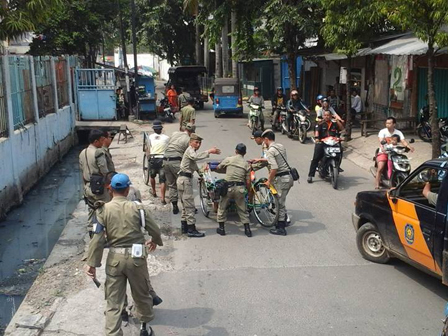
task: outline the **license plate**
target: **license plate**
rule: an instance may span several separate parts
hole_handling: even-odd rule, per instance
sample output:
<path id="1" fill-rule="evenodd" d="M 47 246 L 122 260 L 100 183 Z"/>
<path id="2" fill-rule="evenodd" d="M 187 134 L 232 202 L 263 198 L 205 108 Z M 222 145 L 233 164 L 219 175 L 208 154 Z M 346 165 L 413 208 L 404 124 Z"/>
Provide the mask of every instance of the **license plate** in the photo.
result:
<path id="1" fill-rule="evenodd" d="M 340 153 L 341 151 L 341 149 L 336 147 L 334 148 L 330 148 L 327 150 L 331 153 Z"/>

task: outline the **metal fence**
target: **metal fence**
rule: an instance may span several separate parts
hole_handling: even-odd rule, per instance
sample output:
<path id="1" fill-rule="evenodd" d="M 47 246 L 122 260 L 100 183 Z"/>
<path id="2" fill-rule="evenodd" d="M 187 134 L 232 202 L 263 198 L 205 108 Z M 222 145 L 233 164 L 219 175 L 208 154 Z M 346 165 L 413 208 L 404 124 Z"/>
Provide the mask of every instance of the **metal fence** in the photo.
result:
<path id="1" fill-rule="evenodd" d="M 40 118 L 44 117 L 48 114 L 55 112 L 54 99 L 54 88 L 52 82 L 51 63 L 51 59 L 47 55 L 42 57 L 34 57 L 34 66 L 36 82 L 37 95 L 39 116 Z"/>
<path id="2" fill-rule="evenodd" d="M 0 138 L 3 137 L 7 137 L 8 135 L 8 113 L 6 107 L 5 87 L 3 71 L 3 58 L 0 57 Z"/>
<path id="3" fill-rule="evenodd" d="M 55 68 L 57 85 L 58 101 L 58 107 L 61 108 L 69 104 L 68 82 L 67 69 L 67 60 L 63 58 L 58 58 L 55 62 Z"/>
<path id="4" fill-rule="evenodd" d="M 13 121 L 14 129 L 17 129 L 26 124 L 34 121 L 33 95 L 32 90 L 30 59 L 29 57 L 21 56 L 10 56 L 9 59 L 10 76 L 11 86 L 11 96 L 13 116 Z"/>

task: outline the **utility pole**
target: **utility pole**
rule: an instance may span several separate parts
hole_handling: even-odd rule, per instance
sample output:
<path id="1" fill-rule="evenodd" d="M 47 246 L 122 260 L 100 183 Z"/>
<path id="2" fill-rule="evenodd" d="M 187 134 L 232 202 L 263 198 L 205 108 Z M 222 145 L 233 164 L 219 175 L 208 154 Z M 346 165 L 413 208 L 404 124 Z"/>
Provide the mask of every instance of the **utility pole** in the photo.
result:
<path id="1" fill-rule="evenodd" d="M 136 91 L 138 92 L 138 74 L 137 53 L 137 48 L 136 27 L 136 17 L 135 0 L 131 0 L 131 13 L 132 17 L 131 21 L 132 27 L 132 40 L 133 46 L 134 66 L 134 77 L 135 75 L 134 82 L 134 86 Z M 138 100 L 137 103 L 137 118 L 138 116 Z"/>
<path id="2" fill-rule="evenodd" d="M 117 0 L 117 4 L 119 9 L 120 33 L 122 53 L 122 54 L 125 72 L 126 88 L 126 99 L 128 103 L 129 116 L 130 115 L 132 114 L 132 109 L 130 95 L 129 73 L 128 68 L 127 57 L 126 42 L 124 29 L 123 22 L 123 17 L 121 9 L 120 0 Z"/>

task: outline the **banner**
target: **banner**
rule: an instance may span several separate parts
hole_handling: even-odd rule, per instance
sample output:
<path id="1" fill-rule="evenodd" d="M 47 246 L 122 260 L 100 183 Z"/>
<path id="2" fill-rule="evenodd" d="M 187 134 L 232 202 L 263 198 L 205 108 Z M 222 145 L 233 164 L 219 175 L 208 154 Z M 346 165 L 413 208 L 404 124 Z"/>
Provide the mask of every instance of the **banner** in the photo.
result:
<path id="1" fill-rule="evenodd" d="M 408 56 L 392 56 L 391 79 L 390 83 L 391 91 L 391 98 L 390 96 L 391 101 L 404 101 L 404 94 L 406 86 L 406 81 L 408 66 Z"/>

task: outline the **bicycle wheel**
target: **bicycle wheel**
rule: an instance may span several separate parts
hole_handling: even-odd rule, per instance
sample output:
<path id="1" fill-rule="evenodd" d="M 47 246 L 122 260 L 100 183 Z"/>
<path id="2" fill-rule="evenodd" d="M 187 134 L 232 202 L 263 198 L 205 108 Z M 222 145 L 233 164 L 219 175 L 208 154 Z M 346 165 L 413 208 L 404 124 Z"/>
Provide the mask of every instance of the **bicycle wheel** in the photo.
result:
<path id="1" fill-rule="evenodd" d="M 201 209 L 205 217 L 209 217 L 210 212 L 213 206 L 213 203 L 208 192 L 205 181 L 203 180 L 199 182 L 198 181 L 199 187 L 199 193 L 200 199 Z"/>
<path id="2" fill-rule="evenodd" d="M 253 199 L 253 203 L 254 214 L 257 220 L 262 226 L 267 227 L 272 227 L 277 223 L 279 215 L 279 208 L 278 195 L 274 195 L 270 189 L 270 188 L 263 184 L 260 184 L 257 191 L 255 193 Z"/>
<path id="3" fill-rule="evenodd" d="M 143 161 L 143 180 L 146 185 L 149 185 L 150 175 L 149 165 L 149 161 L 146 154 L 144 154 Z"/>

